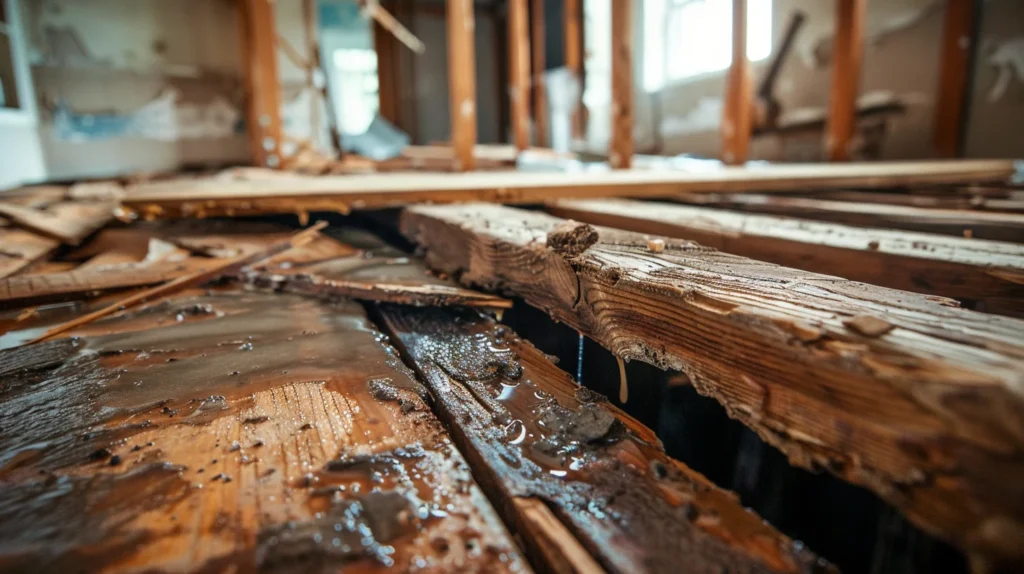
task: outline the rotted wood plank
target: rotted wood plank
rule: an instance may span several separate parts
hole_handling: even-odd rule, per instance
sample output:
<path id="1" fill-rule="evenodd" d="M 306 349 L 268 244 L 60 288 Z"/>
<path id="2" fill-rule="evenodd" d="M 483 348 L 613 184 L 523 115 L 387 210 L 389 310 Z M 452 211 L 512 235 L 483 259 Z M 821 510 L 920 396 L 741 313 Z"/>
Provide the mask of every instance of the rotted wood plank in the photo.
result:
<path id="1" fill-rule="evenodd" d="M 8 202 L 0 202 L 0 215 L 19 227 L 54 238 L 68 245 L 77 245 L 94 232 L 113 219 L 113 204 L 105 202 L 63 202 L 50 205 L 45 209 L 37 209 Z"/>
<path id="2" fill-rule="evenodd" d="M 0 225 L 0 278 L 8 277 L 45 258 L 59 247 L 59 241 L 24 230 Z"/>
<path id="3" fill-rule="evenodd" d="M 370 323 L 359 305 L 344 301 L 328 303 L 292 295 L 222 291 L 181 295 L 91 326 L 77 341 L 62 339 L 0 353 L 0 416 L 5 421 L 0 431 L 0 540 L 0 564 L 4 571 L 328 571 L 389 572 L 397 570 L 529 572 L 528 567 L 442 426 L 425 403 L 426 392 Z"/>
<path id="4" fill-rule="evenodd" d="M 532 345 L 487 317 L 472 312 L 381 306 L 378 312 L 393 341 L 415 366 L 434 397 L 436 408 L 497 508 L 522 537 L 535 562 L 555 572 L 675 572 L 679 571 L 782 572 L 829 571 L 829 566 L 743 508 L 735 496 L 714 486 L 706 478 L 665 455 L 652 431 L 574 381 Z"/>
<path id="5" fill-rule="evenodd" d="M 952 300 L 893 290 L 787 268 L 723 253 L 689 242 L 589 226 L 545 214 L 486 204 L 418 206 L 405 209 L 401 221 L 402 233 L 425 249 L 428 266 L 459 278 L 462 283 L 517 295 L 602 344 L 620 357 L 685 372 L 699 392 L 720 400 L 731 416 L 744 423 L 802 467 L 826 469 L 847 480 L 872 489 L 924 529 L 992 560 L 1021 563 L 1024 519 L 1024 321 L 961 310 Z"/>
<path id="6" fill-rule="evenodd" d="M 555 198 L 635 197 L 672 197 L 678 193 L 764 191 L 795 191 L 803 189 L 862 188 L 933 185 L 1006 180 L 1016 171 L 1012 161 L 963 160 L 832 165 L 795 164 L 756 168 L 730 168 L 704 173 L 645 170 L 617 170 L 612 172 L 552 173 L 505 172 L 456 174 L 421 173 L 269 178 L 252 181 L 206 179 L 140 184 L 129 189 L 121 204 L 125 216 L 136 214 L 147 219 L 325 211 L 343 212 L 425 202 L 488 201 L 506 203 L 539 203 Z"/>
<path id="7" fill-rule="evenodd" d="M 665 203 L 624 200 L 559 200 L 548 205 L 548 211 L 557 216 L 597 225 L 688 240 L 729 253 L 796 268 L 891 288 L 982 302 L 1009 314 L 1024 315 L 1024 246 L 1014 244 L 881 229 L 862 228 L 804 220 Z"/>
<path id="8" fill-rule="evenodd" d="M 971 238 L 1024 243 L 1024 215 L 1011 213 L 983 212 L 972 210 L 928 208 L 894 205 L 821 200 L 810 198 L 782 197 L 772 195 L 750 194 L 702 195 L 687 194 L 675 197 L 677 201 L 690 204 L 741 210 L 745 212 L 773 214 L 877 228 L 899 229 Z"/>

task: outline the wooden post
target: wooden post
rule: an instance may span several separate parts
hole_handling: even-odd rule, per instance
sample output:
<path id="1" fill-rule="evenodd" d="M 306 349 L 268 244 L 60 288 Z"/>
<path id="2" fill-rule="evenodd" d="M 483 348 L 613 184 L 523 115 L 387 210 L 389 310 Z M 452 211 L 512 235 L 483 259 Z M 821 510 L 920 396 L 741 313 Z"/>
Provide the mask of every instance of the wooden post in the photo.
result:
<path id="1" fill-rule="evenodd" d="M 733 0 L 732 11 L 732 60 L 727 76 L 724 112 L 722 124 L 722 138 L 723 142 L 722 159 L 727 165 L 743 165 L 748 159 L 752 127 L 752 114 L 753 98 L 751 68 L 747 53 L 747 0 Z"/>
<path id="2" fill-rule="evenodd" d="M 630 169 L 634 150 L 633 131 L 634 122 L 633 89 L 633 0 L 612 0 L 611 5 L 611 20 L 612 36 L 611 40 L 612 116 L 612 129 L 609 156 L 610 165 L 614 168 Z"/>
<path id="3" fill-rule="evenodd" d="M 529 145 L 529 96 L 528 91 L 529 79 L 529 39 L 527 21 L 527 0 L 509 0 L 508 6 L 509 68 L 509 89 L 512 129 L 515 146 L 519 150 L 525 150 Z"/>
<path id="4" fill-rule="evenodd" d="M 240 11 L 243 66 L 245 70 L 244 79 L 247 98 L 247 124 L 253 161 L 258 165 L 275 168 L 281 165 L 280 147 L 282 136 L 282 127 L 280 113 L 281 100 L 277 67 L 276 38 L 273 4 L 268 0 L 238 0 L 238 7 Z"/>
<path id="5" fill-rule="evenodd" d="M 940 65 L 940 75 L 936 107 L 934 143 L 936 156 L 944 158 L 952 158 L 958 156 L 965 99 L 968 86 L 967 76 L 971 51 L 975 0 L 949 0 L 947 7 Z"/>
<path id="6" fill-rule="evenodd" d="M 579 85 L 580 93 L 580 101 L 582 97 L 582 79 L 583 57 L 582 22 L 581 0 L 564 0 L 564 41 L 565 63 L 566 68 L 572 73 Z M 577 102 L 577 106 L 572 117 L 572 138 L 582 138 L 583 134 L 582 124 L 581 101 Z"/>
<path id="7" fill-rule="evenodd" d="M 394 124 L 399 126 L 398 97 L 396 70 L 396 41 L 393 35 L 378 22 L 374 20 L 372 25 L 374 34 L 374 43 L 377 59 L 377 66 L 379 105 L 380 116 Z M 393 10 L 393 5 L 387 7 Z"/>
<path id="8" fill-rule="evenodd" d="M 832 81 L 829 104 L 829 113 L 826 137 L 826 150 L 830 161 L 846 161 L 850 159 L 856 118 L 856 104 L 860 83 L 860 76 L 863 51 L 863 26 L 867 0 L 837 0 L 837 15 L 832 66 Z"/>
<path id="9" fill-rule="evenodd" d="M 455 156 L 453 166 L 456 171 L 469 171 L 475 169 L 474 150 L 477 137 L 475 62 L 474 45 L 474 23 L 473 0 L 447 0 L 448 63 L 451 123 L 451 138 Z"/>
<path id="10" fill-rule="evenodd" d="M 546 62 L 545 55 L 545 37 L 544 0 L 531 0 L 530 16 L 531 20 L 531 38 L 530 45 L 532 53 L 532 86 L 535 140 L 535 144 L 540 147 L 545 147 L 549 145 L 548 136 L 549 129 L 547 96 L 544 83 L 544 75 Z"/>

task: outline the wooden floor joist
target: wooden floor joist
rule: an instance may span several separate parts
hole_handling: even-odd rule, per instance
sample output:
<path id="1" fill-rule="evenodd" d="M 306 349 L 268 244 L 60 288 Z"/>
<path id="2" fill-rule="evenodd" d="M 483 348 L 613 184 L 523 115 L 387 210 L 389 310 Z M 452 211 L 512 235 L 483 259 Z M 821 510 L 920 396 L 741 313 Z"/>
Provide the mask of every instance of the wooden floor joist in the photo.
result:
<path id="1" fill-rule="evenodd" d="M 530 572 L 516 545 L 472 477 L 468 466 L 425 401 L 427 393 L 367 319 L 361 306 L 348 301 L 322 302 L 294 295 L 222 291 L 184 293 L 89 327 L 74 341 L 66 339 L 0 352 L 0 417 L 5 421 L 0 432 L 0 564 L 4 571 L 336 571 L 383 572 L 416 570 Z"/>
<path id="2" fill-rule="evenodd" d="M 800 269 L 897 289 L 980 302 L 983 309 L 1024 316 L 1024 245 L 891 230 L 853 227 L 837 224 L 666 203 L 625 200 L 559 200 L 548 205 L 548 211 L 557 216 L 596 225 L 688 240 L 729 253 Z"/>
<path id="3" fill-rule="evenodd" d="M 894 505 L 925 530 L 995 562 L 1024 563 L 1024 479 L 1024 321 L 958 309 L 949 300 L 878 287 L 792 269 L 726 254 L 689 242 L 589 226 L 540 213 L 487 204 L 408 207 L 401 216 L 402 232 L 425 250 L 428 266 L 459 278 L 462 283 L 517 295 L 625 358 L 685 372 L 697 390 L 720 401 L 730 413 L 802 467 L 827 469 L 846 480 L 867 487 Z"/>
<path id="4" fill-rule="evenodd" d="M 555 572 L 726 572 L 828 572 L 832 568 L 774 530 L 740 504 L 738 500 L 686 466 L 667 457 L 652 432 L 596 394 L 578 385 L 544 354 L 503 326 L 475 313 L 387 306 L 378 311 L 383 323 L 430 390 L 440 417 L 451 426 L 454 438 L 495 505 L 522 538 L 538 569 Z"/>
<path id="5" fill-rule="evenodd" d="M 557 198 L 640 197 L 670 197 L 681 193 L 812 190 L 834 188 L 869 188 L 1005 181 L 1016 171 L 1013 161 L 968 160 L 940 162 L 908 162 L 836 165 L 794 164 L 757 168 L 732 168 L 700 173 L 669 171 L 618 170 L 611 172 L 551 173 L 500 172 L 465 174 L 405 174 L 275 178 L 255 181 L 190 180 L 144 184 L 129 188 L 121 203 L 125 217 L 134 213 L 146 218 L 166 218 L 327 211 L 347 212 L 354 209 L 386 207 L 421 202 L 489 201 L 507 203 L 538 203 Z"/>
<path id="6" fill-rule="evenodd" d="M 1019 243 L 1024 243 L 1024 218 L 1022 214 L 959 209 L 928 208 L 888 204 L 862 203 L 755 194 L 727 194 L 723 195 L 707 194 L 684 194 L 673 198 L 679 201 L 696 205 L 739 210 L 746 212 L 771 214 L 877 228 L 898 229 L 970 238 Z"/>

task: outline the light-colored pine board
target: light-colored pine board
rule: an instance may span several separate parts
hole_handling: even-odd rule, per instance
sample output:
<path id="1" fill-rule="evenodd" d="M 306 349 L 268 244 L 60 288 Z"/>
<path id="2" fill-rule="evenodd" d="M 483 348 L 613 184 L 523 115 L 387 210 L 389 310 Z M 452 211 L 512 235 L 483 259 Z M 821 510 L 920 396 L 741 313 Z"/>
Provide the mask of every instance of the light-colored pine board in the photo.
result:
<path id="1" fill-rule="evenodd" d="M 634 197 L 670 197 L 680 193 L 771 191 L 840 188 L 868 188 L 949 184 L 1007 180 L 1015 170 L 1013 161 L 967 160 L 828 165 L 818 164 L 792 164 L 758 168 L 732 168 L 700 173 L 672 171 L 618 170 L 610 172 L 556 173 L 503 172 L 458 174 L 435 174 L 431 173 L 278 178 L 253 181 L 196 180 L 142 184 L 131 188 L 121 204 L 125 211 L 147 218 L 165 218 L 326 211 L 342 212 L 426 202 L 491 201 L 505 203 L 538 203 L 557 198 Z"/>
<path id="2" fill-rule="evenodd" d="M 929 208 L 888 204 L 861 203 L 755 194 L 698 195 L 693 193 L 675 197 L 677 201 L 697 205 L 733 209 L 754 213 L 764 213 L 877 228 L 895 229 L 1007 242 L 1024 243 L 1024 214 L 957 209 Z"/>
<path id="3" fill-rule="evenodd" d="M 59 242 L 55 240 L 32 232 L 3 225 L 0 225 L 0 279 L 13 275 L 33 264 L 43 260 L 59 247 Z"/>
<path id="4" fill-rule="evenodd" d="M 91 234 L 112 220 L 114 216 L 112 204 L 104 202 L 61 202 L 50 205 L 45 209 L 37 209 L 7 202 L 0 202 L 0 215 L 16 226 L 57 239 L 68 245 L 78 245 Z"/>
<path id="5" fill-rule="evenodd" d="M 950 300 L 877 287 L 726 254 L 690 242 L 589 226 L 540 213 L 487 204 L 407 207 L 400 222 L 403 233 L 425 250 L 428 266 L 459 278 L 461 283 L 516 295 L 607 347 L 617 356 L 685 372 L 698 391 L 718 399 L 729 413 L 787 454 L 792 463 L 809 468 L 824 468 L 847 480 L 868 488 L 896 506 L 924 530 L 993 560 L 1020 561 L 1014 550 L 1024 519 L 1024 351 L 1024 321 L 959 309 Z"/>
<path id="6" fill-rule="evenodd" d="M 477 138 L 476 81 L 475 71 L 474 14 L 473 0 L 447 0 L 446 16 L 447 28 L 449 103 L 451 123 L 451 140 L 455 155 L 452 166 L 455 171 L 472 171 L 475 167 L 474 148 Z"/>
<path id="7" fill-rule="evenodd" d="M 729 253 L 800 269 L 897 289 L 986 303 L 1019 316 L 1024 315 L 1024 245 L 882 229 L 863 228 L 804 220 L 658 202 L 643 202 L 628 200 L 562 200 L 548 204 L 548 211 L 557 216 L 596 225 L 688 240 Z"/>
<path id="8" fill-rule="evenodd" d="M 742 165 L 748 160 L 753 124 L 753 113 L 754 99 L 751 63 L 747 55 L 747 0 L 732 0 L 732 61 L 727 73 L 725 101 L 721 128 L 722 142 L 722 162 L 731 165 Z"/>
<path id="9" fill-rule="evenodd" d="M 827 572 L 830 568 L 741 506 L 734 496 L 713 486 L 706 478 L 665 455 L 652 431 L 608 403 L 605 398 L 577 385 L 568 374 L 555 367 L 548 357 L 505 327 L 477 314 L 385 306 L 378 311 L 395 344 L 402 348 L 432 393 L 439 416 L 451 426 L 454 438 L 508 523 L 514 525 L 537 564 L 547 571 L 678 572 L 680 556 L 686 559 L 686 570 L 704 572 L 803 572 L 816 567 Z"/>
<path id="10" fill-rule="evenodd" d="M 184 294 L 91 326 L 76 340 L 63 339 L 0 353 L 2 379 L 0 463 L 4 486 L 0 491 L 0 562 L 10 571 L 274 571 L 278 570 L 383 572 L 406 571 L 530 571 L 515 544 L 471 476 L 469 467 L 425 402 L 426 392 L 353 302 L 326 303 L 292 295 L 230 292 Z"/>

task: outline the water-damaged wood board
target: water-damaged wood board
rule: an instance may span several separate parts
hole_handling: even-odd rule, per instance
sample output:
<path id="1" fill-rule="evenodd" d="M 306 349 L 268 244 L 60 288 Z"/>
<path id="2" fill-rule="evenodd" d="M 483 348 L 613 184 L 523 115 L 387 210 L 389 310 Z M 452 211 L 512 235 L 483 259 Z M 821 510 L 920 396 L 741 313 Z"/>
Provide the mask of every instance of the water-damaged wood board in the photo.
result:
<path id="1" fill-rule="evenodd" d="M 603 569 L 613 572 L 785 572 L 830 571 L 830 566 L 777 532 L 740 504 L 735 495 L 719 489 L 698 473 L 666 456 L 652 432 L 593 392 L 576 384 L 568 374 L 554 366 L 548 357 L 506 327 L 476 313 L 434 308 L 414 309 L 388 305 L 379 310 L 383 322 L 431 391 L 438 411 L 508 523 L 513 524 L 537 561 L 553 572 L 582 572 Z"/>
<path id="2" fill-rule="evenodd" d="M 0 421 L 0 569 L 7 571 L 254 571 L 332 570 L 343 567 L 355 571 L 525 571 L 529 568 L 470 474 L 470 470 L 425 402 L 426 392 L 366 318 L 361 306 L 346 301 L 328 302 L 293 295 L 229 291 L 185 293 L 89 326 L 77 336 L 0 352 Z"/>
<path id="3" fill-rule="evenodd" d="M 592 227 L 545 214 L 486 204 L 408 207 L 401 216 L 402 233 L 425 249 L 428 266 L 456 277 L 465 284 L 519 296 L 600 343 L 619 356 L 685 372 L 699 391 L 717 398 L 729 412 L 803 467 L 825 468 L 846 479 L 874 490 L 924 529 L 995 560 L 1019 560 L 1024 519 L 1024 321 L 963 310 L 950 300 L 876 287 L 725 254 L 691 242 Z"/>
<path id="4" fill-rule="evenodd" d="M 1024 245 L 875 228 L 864 228 L 785 217 L 738 213 L 732 211 L 658 202 L 644 202 L 625 200 L 561 200 L 548 204 L 548 211 L 555 215 L 592 224 L 688 240 L 726 252 L 787 266 L 892 288 L 981 302 L 985 311 L 1024 316 Z"/>

